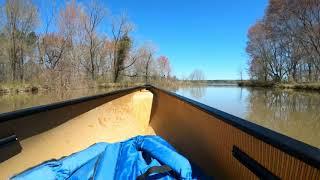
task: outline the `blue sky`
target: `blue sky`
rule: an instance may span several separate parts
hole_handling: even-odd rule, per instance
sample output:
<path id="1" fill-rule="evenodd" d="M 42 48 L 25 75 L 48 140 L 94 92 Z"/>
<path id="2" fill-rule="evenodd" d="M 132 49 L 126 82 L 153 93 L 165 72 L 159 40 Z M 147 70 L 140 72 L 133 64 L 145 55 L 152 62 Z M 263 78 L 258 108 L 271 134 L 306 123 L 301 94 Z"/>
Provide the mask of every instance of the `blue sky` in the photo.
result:
<path id="1" fill-rule="evenodd" d="M 110 15 L 115 15 L 125 11 L 135 25 L 136 29 L 133 35 L 137 43 L 141 43 L 145 41 L 150 41 L 156 44 L 158 51 L 157 55 L 164 55 L 169 58 L 173 69 L 173 73 L 179 77 L 188 76 L 193 69 L 200 69 L 204 71 L 207 79 L 239 79 L 239 68 L 245 69 L 248 58 L 245 51 L 248 28 L 263 16 L 268 0 L 163 0 L 101 0 L 107 7 Z M 48 1 L 37 0 L 41 14 L 45 9 L 44 7 Z M 88 0 L 77 0 L 85 4 Z"/>
<path id="2" fill-rule="evenodd" d="M 247 63 L 248 57 L 245 52 L 247 37 L 247 31 L 250 26 L 254 24 L 256 20 L 261 18 L 267 5 L 267 0 L 163 0 L 142 0 L 138 1 L 128 0 L 110 0 L 106 2 L 111 12 L 115 14 L 125 10 L 135 24 L 137 28 L 134 35 L 138 41 L 150 40 L 157 45 L 159 55 L 166 55 L 171 61 L 173 68 L 173 72 L 179 77 L 186 76 L 195 68 L 201 69 L 205 72 L 207 79 L 239 79 L 238 71 L 240 67 L 245 68 Z"/>

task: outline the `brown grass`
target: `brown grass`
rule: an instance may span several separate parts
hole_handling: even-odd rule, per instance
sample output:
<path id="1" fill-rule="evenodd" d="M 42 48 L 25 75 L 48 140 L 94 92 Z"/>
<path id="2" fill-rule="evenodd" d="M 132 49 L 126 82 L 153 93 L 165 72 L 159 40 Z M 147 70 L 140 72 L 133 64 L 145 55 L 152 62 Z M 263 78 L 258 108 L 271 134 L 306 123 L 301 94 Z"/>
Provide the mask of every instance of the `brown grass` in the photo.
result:
<path id="1" fill-rule="evenodd" d="M 320 89 L 320 83 L 278 83 L 270 82 L 252 81 L 244 81 L 238 83 L 238 86 L 245 87 L 267 87 L 283 89 L 289 89 L 304 90 L 308 90 L 319 91 Z"/>

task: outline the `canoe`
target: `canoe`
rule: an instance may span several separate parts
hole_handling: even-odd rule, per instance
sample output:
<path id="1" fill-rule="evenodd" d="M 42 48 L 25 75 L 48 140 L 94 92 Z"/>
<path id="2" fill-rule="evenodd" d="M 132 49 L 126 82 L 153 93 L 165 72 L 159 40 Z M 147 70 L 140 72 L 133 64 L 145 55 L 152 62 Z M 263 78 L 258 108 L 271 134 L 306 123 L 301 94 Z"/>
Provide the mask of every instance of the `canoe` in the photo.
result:
<path id="1" fill-rule="evenodd" d="M 82 98 L 0 114 L 0 179 L 4 179 L 49 159 L 59 158 L 84 149 L 97 142 L 118 142 L 139 135 L 159 135 L 170 143 L 182 154 L 199 167 L 208 175 L 220 179 L 264 179 L 268 178 L 281 179 L 320 179 L 320 150 L 317 148 L 232 115 L 179 95 L 150 85 L 145 85 L 88 97 Z"/>

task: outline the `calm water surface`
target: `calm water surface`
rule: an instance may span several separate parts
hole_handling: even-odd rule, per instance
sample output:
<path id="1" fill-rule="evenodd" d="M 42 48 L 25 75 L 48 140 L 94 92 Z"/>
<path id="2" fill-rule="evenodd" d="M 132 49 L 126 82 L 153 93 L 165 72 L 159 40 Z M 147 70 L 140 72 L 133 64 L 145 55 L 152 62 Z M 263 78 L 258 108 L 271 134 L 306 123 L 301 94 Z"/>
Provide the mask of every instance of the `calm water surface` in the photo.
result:
<path id="1" fill-rule="evenodd" d="M 237 116 L 248 120 L 265 127 L 294 138 L 316 147 L 320 148 L 320 92 L 310 92 L 292 91 L 278 90 L 259 88 L 242 88 L 235 86 L 222 87 L 216 86 L 212 86 L 210 87 L 178 89 L 176 93 L 198 101 L 210 106 Z"/>
<path id="2" fill-rule="evenodd" d="M 213 107 L 256 123 L 263 126 L 294 138 L 320 148 L 320 93 L 312 92 L 285 91 L 257 88 L 253 89 L 249 88 L 242 88 L 235 86 L 210 86 L 206 87 L 181 88 L 177 90 L 170 90 L 174 92 Z M 64 100 L 108 92 L 116 89 L 83 89 L 79 90 L 32 94 L 0 95 L 0 113 L 38 105 L 42 105 Z"/>
<path id="3" fill-rule="evenodd" d="M 77 90 L 67 91 L 41 92 L 34 94 L 27 93 L 11 94 L 0 95 L 0 113 L 13 111 L 16 110 L 40 105 L 44 105 L 48 104 L 67 100 L 77 98 L 99 94 L 109 92 L 114 90 L 116 89 L 79 89 Z"/>

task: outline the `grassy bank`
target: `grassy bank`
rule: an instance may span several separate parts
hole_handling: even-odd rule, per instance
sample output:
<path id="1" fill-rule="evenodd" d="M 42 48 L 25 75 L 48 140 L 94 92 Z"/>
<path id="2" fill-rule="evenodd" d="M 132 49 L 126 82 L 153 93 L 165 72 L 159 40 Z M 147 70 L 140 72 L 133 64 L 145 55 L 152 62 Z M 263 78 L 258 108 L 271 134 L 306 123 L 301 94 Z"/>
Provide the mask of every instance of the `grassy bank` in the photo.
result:
<path id="1" fill-rule="evenodd" d="M 56 85 L 31 84 L 25 83 L 4 83 L 0 84 L 0 94 L 29 93 L 34 93 L 48 91 L 62 90 L 87 89 L 99 88 L 106 89 L 117 89 L 138 86 L 146 84 L 146 83 L 144 82 L 125 81 L 117 83 L 113 83 L 100 81 L 91 81 L 80 86 L 74 87 L 73 86 L 69 87 L 56 87 Z M 177 80 L 159 80 L 155 81 L 151 81 L 147 83 L 150 84 L 167 89 L 172 90 L 176 90 L 180 88 L 205 86 L 216 85 L 226 85 L 230 84 L 235 85 L 238 81 L 214 80 L 210 80 L 206 81 L 206 80 L 199 81 Z M 249 85 L 252 86 L 254 85 Z"/>
<path id="2" fill-rule="evenodd" d="M 82 89 L 102 88 L 109 89 L 123 88 L 135 86 L 142 85 L 142 83 L 120 82 L 122 83 L 92 83 L 88 85 L 87 84 L 82 87 L 70 87 L 66 89 L 61 87 L 57 87 L 45 85 L 38 85 L 22 83 L 10 83 L 0 84 L 0 95 L 3 94 L 11 94 L 30 93 L 35 93 L 49 91 L 69 90 Z"/>
<path id="3" fill-rule="evenodd" d="M 106 89 L 117 89 L 138 86 L 146 84 L 143 82 L 134 82 L 126 81 L 124 82 L 114 83 L 92 82 L 88 84 L 84 84 L 83 86 L 79 87 L 69 87 L 66 89 L 59 87 L 44 85 L 37 84 L 19 83 L 4 83 L 0 84 L 0 95 L 3 94 L 8 94 L 29 93 L 35 93 L 47 91 L 67 90 L 82 89 L 82 88 L 87 89 L 99 88 Z M 177 89 L 181 87 L 184 87 L 203 86 L 207 84 L 201 82 L 181 81 L 163 80 L 161 81 L 152 81 L 148 83 L 156 86 L 161 87 L 168 89 Z"/>
<path id="4" fill-rule="evenodd" d="M 271 88 L 288 89 L 305 90 L 307 90 L 320 91 L 320 83 L 280 83 L 270 82 L 252 81 L 243 81 L 238 83 L 238 86 L 243 87 L 260 87 Z"/>

